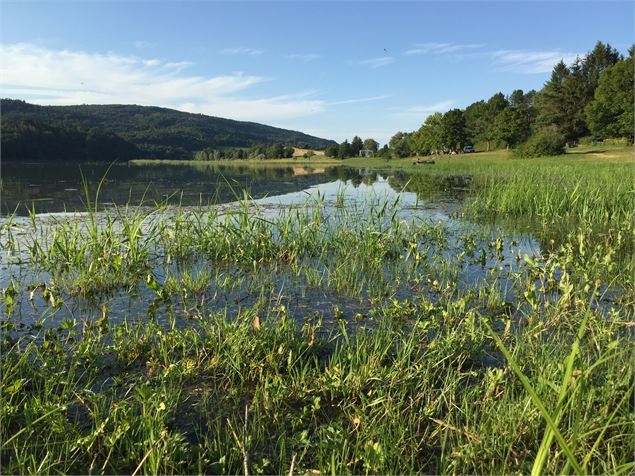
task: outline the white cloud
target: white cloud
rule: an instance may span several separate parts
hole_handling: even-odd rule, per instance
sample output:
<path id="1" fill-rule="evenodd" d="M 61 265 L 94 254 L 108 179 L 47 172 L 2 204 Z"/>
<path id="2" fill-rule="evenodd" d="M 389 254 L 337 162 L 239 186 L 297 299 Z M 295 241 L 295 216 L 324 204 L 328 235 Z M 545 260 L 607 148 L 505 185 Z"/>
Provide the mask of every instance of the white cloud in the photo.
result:
<path id="1" fill-rule="evenodd" d="M 268 98 L 255 99 L 219 98 L 208 103 L 188 104 L 182 104 L 179 109 L 190 112 L 194 112 L 223 117 L 229 117 L 237 120 L 260 121 L 274 121 L 320 113 L 325 110 L 324 102 L 320 100 L 313 100 L 291 95 L 285 95 Z"/>
<path id="2" fill-rule="evenodd" d="M 319 58 L 320 56 L 321 55 L 310 53 L 306 53 L 308 54 L 294 54 L 286 55 L 285 57 L 286 59 L 295 60 L 301 61 L 307 63 L 315 60 Z"/>
<path id="3" fill-rule="evenodd" d="M 529 51 L 506 49 L 502 49 L 494 51 L 485 51 L 481 49 L 486 44 L 461 44 L 449 42 L 445 43 L 428 42 L 415 45 L 415 48 L 405 51 L 404 56 L 421 55 L 447 55 L 457 60 L 478 57 L 491 62 L 500 71 L 506 71 L 525 74 L 549 73 L 555 64 L 562 59 L 568 64 L 574 61 L 577 55 L 573 53 L 556 50 L 540 51 Z"/>
<path id="4" fill-rule="evenodd" d="M 255 85 L 265 82 L 267 78 L 239 72 L 211 77 L 187 74 L 184 70 L 192 65 L 188 62 L 164 62 L 154 58 L 146 59 L 109 53 L 103 54 L 64 50 L 56 51 L 24 43 L 3 45 L 0 49 L 0 84 L 3 94 L 41 104 L 65 105 L 74 104 L 128 104 L 153 105 L 183 109 L 192 112 L 203 113 L 238 119 L 268 121 L 314 114 L 324 110 L 324 101 L 312 99 L 305 94 L 268 97 L 249 97 L 239 96 Z"/>
<path id="5" fill-rule="evenodd" d="M 532 51 L 510 50 L 499 50 L 492 53 L 493 61 L 501 70 L 528 74 L 543 73 L 547 73 L 551 72 L 555 64 L 562 60 L 567 64 L 572 63 L 578 54 L 572 53 L 566 53 L 555 50 L 551 51 Z"/>
<path id="6" fill-rule="evenodd" d="M 375 96 L 369 97 L 352 99 L 336 101 L 330 102 L 329 105 L 344 105 L 349 104 L 369 102 L 376 101 L 392 97 L 389 93 L 384 95 Z"/>
<path id="7" fill-rule="evenodd" d="M 364 66 L 368 66 L 374 69 L 385 66 L 394 62 L 394 58 L 386 56 L 387 57 L 383 57 L 373 58 L 369 59 L 360 61 L 357 64 Z"/>
<path id="8" fill-rule="evenodd" d="M 446 54 L 454 54 L 481 48 L 486 45 L 482 44 L 468 44 L 446 43 L 429 42 L 425 43 L 420 43 L 415 45 L 415 48 L 408 50 L 403 54 L 407 56 L 431 54 L 437 55 Z"/>
<path id="9" fill-rule="evenodd" d="M 396 110 L 392 115 L 399 116 L 415 116 L 424 119 L 428 116 L 434 113 L 439 112 L 445 112 L 454 106 L 456 102 L 455 100 L 446 100 L 444 101 L 430 105 L 420 105 L 410 106 L 406 108 Z"/>
<path id="10" fill-rule="evenodd" d="M 233 48 L 226 48 L 221 50 L 220 52 L 225 55 L 246 55 L 255 56 L 260 55 L 264 52 L 259 49 L 243 47 L 235 47 Z"/>

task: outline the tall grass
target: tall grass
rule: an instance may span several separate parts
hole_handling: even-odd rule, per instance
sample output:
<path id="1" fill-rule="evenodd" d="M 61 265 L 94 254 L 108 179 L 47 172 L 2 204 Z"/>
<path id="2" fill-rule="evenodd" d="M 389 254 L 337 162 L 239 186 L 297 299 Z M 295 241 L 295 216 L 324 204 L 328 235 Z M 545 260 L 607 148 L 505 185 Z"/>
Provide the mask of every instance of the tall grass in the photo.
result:
<path id="1" fill-rule="evenodd" d="M 614 167 L 597 170 L 580 167 L 535 168 L 528 166 L 523 166 L 509 175 L 477 177 L 474 187 L 474 196 L 468 205 L 470 212 L 492 212 L 507 215 L 537 217 L 553 222 L 575 219 L 583 223 L 603 224 L 607 226 L 622 225 L 632 220 L 632 212 L 635 207 L 635 186 L 633 180 L 625 179 L 633 174 L 632 167 Z"/>
<path id="2" fill-rule="evenodd" d="M 562 242 L 533 256 L 522 256 L 513 240 L 492 232 L 404 218 L 399 202 L 373 201 L 356 207 L 342 195 L 331 208 L 319 197 L 300 208 L 268 213 L 247 199 L 230 208 L 124 208 L 71 221 L 45 223 L 32 215 L 30 236 L 8 238 L 3 247 L 26 256 L 3 294 L 0 388 L 0 462 L 3 473 L 170 474 L 237 473 L 247 474 L 530 473 L 587 472 L 601 474 L 630 474 L 635 469 L 632 456 L 634 368 L 632 277 L 628 279 L 615 256 L 630 229 L 622 230 L 626 215 L 616 202 L 608 219 L 612 190 L 576 201 L 575 213 L 589 223 L 618 223 L 618 232 L 599 238 L 590 231 L 564 235 Z M 70 307 L 79 298 L 96 297 L 99 318 L 73 315 L 62 320 L 47 311 L 25 328 L 13 310 L 25 302 L 40 313 L 34 294 L 41 293 L 50 308 Z M 317 313 L 289 309 L 279 282 L 298 291 L 293 297 L 314 289 L 328 294 L 332 307 Z M 121 317 L 108 309 L 108 298 L 122 292 L 152 302 L 146 312 Z M 188 319 L 157 313 L 158 306 L 175 307 Z M 549 194 L 535 209 L 541 214 L 558 201 Z M 583 182 L 575 192 L 565 183 L 564 197 L 585 191 Z M 508 178 L 512 191 L 522 187 L 516 178 Z M 584 199 L 592 209 L 582 214 Z"/>

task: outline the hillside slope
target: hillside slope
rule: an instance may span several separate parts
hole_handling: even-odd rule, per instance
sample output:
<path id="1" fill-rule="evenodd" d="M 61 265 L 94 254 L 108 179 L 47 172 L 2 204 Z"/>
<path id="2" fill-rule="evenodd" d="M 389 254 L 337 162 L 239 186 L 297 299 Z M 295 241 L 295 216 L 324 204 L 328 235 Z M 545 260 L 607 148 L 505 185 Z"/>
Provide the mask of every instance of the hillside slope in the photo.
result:
<path id="1" fill-rule="evenodd" d="M 321 149 L 335 142 L 295 131 L 278 128 L 257 123 L 240 121 L 183 112 L 165 108 L 130 105 L 39 106 L 13 99 L 1 99 L 2 142 L 3 160 L 38 160 L 32 156 L 24 157 L 25 151 L 40 150 L 39 155 L 58 137 L 63 145 L 70 135 L 74 137 L 74 149 L 87 151 L 91 147 L 76 145 L 79 136 L 84 135 L 84 144 L 89 142 L 88 136 L 98 135 L 110 138 L 114 135 L 124 140 L 130 147 L 124 147 L 117 142 L 117 150 L 126 155 L 120 158 L 191 159 L 196 151 L 208 148 L 248 147 L 257 144 L 288 144 L 298 147 Z M 67 158 L 77 160 L 84 160 L 89 154 L 85 152 Z"/>

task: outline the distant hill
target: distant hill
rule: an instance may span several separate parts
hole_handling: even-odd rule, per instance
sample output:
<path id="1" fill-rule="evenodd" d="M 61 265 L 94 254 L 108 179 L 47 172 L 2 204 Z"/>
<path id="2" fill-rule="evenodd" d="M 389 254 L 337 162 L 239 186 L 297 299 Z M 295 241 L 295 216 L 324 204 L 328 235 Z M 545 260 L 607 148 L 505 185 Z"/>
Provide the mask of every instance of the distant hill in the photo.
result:
<path id="1" fill-rule="evenodd" d="M 322 149 L 336 142 L 298 132 L 255 123 L 182 112 L 166 108 L 129 105 L 40 106 L 13 99 L 1 99 L 2 155 L 3 160 L 38 160 L 57 159 L 80 160 L 128 160 L 134 158 L 175 159 L 192 159 L 195 152 L 207 148 L 223 149 L 233 147 L 248 147 L 258 144 L 286 144 L 301 148 Z"/>

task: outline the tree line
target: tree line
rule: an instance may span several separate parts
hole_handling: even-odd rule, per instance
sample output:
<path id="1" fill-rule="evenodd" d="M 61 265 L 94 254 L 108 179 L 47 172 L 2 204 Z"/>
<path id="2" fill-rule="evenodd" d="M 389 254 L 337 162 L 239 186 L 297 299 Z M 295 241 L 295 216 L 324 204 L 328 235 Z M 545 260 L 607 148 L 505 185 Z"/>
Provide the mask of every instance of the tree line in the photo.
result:
<path id="1" fill-rule="evenodd" d="M 257 144 L 247 148 L 228 148 L 224 149 L 208 148 L 198 151 L 194 155 L 195 160 L 211 161 L 224 160 L 266 159 L 281 158 L 292 158 L 294 150 L 293 146 L 276 143 L 271 145 L 263 144 Z"/>
<path id="2" fill-rule="evenodd" d="M 55 150 L 52 155 L 63 155 L 66 160 L 112 160 L 117 157 L 183 160 L 191 160 L 195 152 L 208 148 L 223 150 L 234 148 L 247 148 L 259 144 L 292 144 L 299 148 L 322 149 L 334 142 L 298 132 L 251 122 L 238 121 L 156 107 L 124 105 L 40 106 L 13 99 L 2 99 L 0 121 L 3 132 L 0 138 L 4 160 L 41 160 L 52 158 L 45 151 Z M 91 143 L 98 134 L 112 139 L 112 144 L 103 150 L 110 150 L 117 142 L 122 150 L 117 151 L 117 155 L 102 154 L 99 147 L 90 148 L 90 155 L 86 153 L 77 136 L 76 132 L 86 135 L 91 131 Z M 4 134 L 7 129 L 11 129 L 11 137 Z M 71 146 L 67 153 L 63 152 L 67 145 Z"/>
<path id="3" fill-rule="evenodd" d="M 533 155 L 556 154 L 562 151 L 566 142 L 578 140 L 583 137 L 589 137 L 593 140 L 603 140 L 613 138 L 627 138 L 633 142 L 633 61 L 634 47 L 629 48 L 628 57 L 623 57 L 615 48 L 598 41 L 594 48 L 584 56 L 567 65 L 562 60 L 554 66 L 551 76 L 540 91 L 525 92 L 519 89 L 506 96 L 500 92 L 487 99 L 475 102 L 463 109 L 454 108 L 444 113 L 436 113 L 429 116 L 418 130 L 409 133 L 397 132 L 390 140 L 391 156 L 402 157 L 447 152 L 460 152 L 464 146 L 478 144 L 485 150 L 496 148 L 517 148 L 520 155 Z"/>
<path id="4" fill-rule="evenodd" d="M 8 120 L 4 119 L 2 123 L 1 148 L 3 160 L 42 161 L 56 160 L 61 161 L 96 161 L 100 162 L 118 160 L 125 161 L 138 158 L 141 153 L 137 146 L 125 140 L 118 135 L 95 128 L 84 128 L 76 126 L 56 126 L 28 119 Z"/>
<path id="5" fill-rule="evenodd" d="M 630 48 L 626 57 L 608 44 L 597 42 L 591 51 L 568 66 L 562 60 L 554 66 L 551 76 L 540 91 L 518 89 L 507 95 L 499 92 L 488 99 L 476 101 L 463 109 L 455 108 L 443 113 L 437 112 L 427 117 L 418 130 L 411 132 L 398 132 L 392 136 L 387 146 L 380 149 L 373 139 L 362 140 L 356 135 L 352 141 L 328 146 L 324 154 L 330 157 L 345 158 L 358 156 L 361 149 L 371 149 L 376 156 L 401 158 L 410 156 L 461 152 L 466 145 L 474 145 L 485 151 L 502 148 L 515 149 L 515 153 L 521 156 L 556 155 L 563 152 L 566 142 L 574 142 L 584 137 L 597 141 L 615 138 L 625 138 L 632 143 L 634 118 L 633 64 L 634 47 Z"/>
<path id="6" fill-rule="evenodd" d="M 388 154 L 388 147 L 384 146 L 381 150 L 379 147 L 379 143 L 371 137 L 363 140 L 358 136 L 354 136 L 351 141 L 345 140 L 342 143 L 329 145 L 325 150 L 325 156 L 342 159 L 352 157 L 358 157 L 361 150 L 370 150 L 373 155 L 384 155 Z"/>

